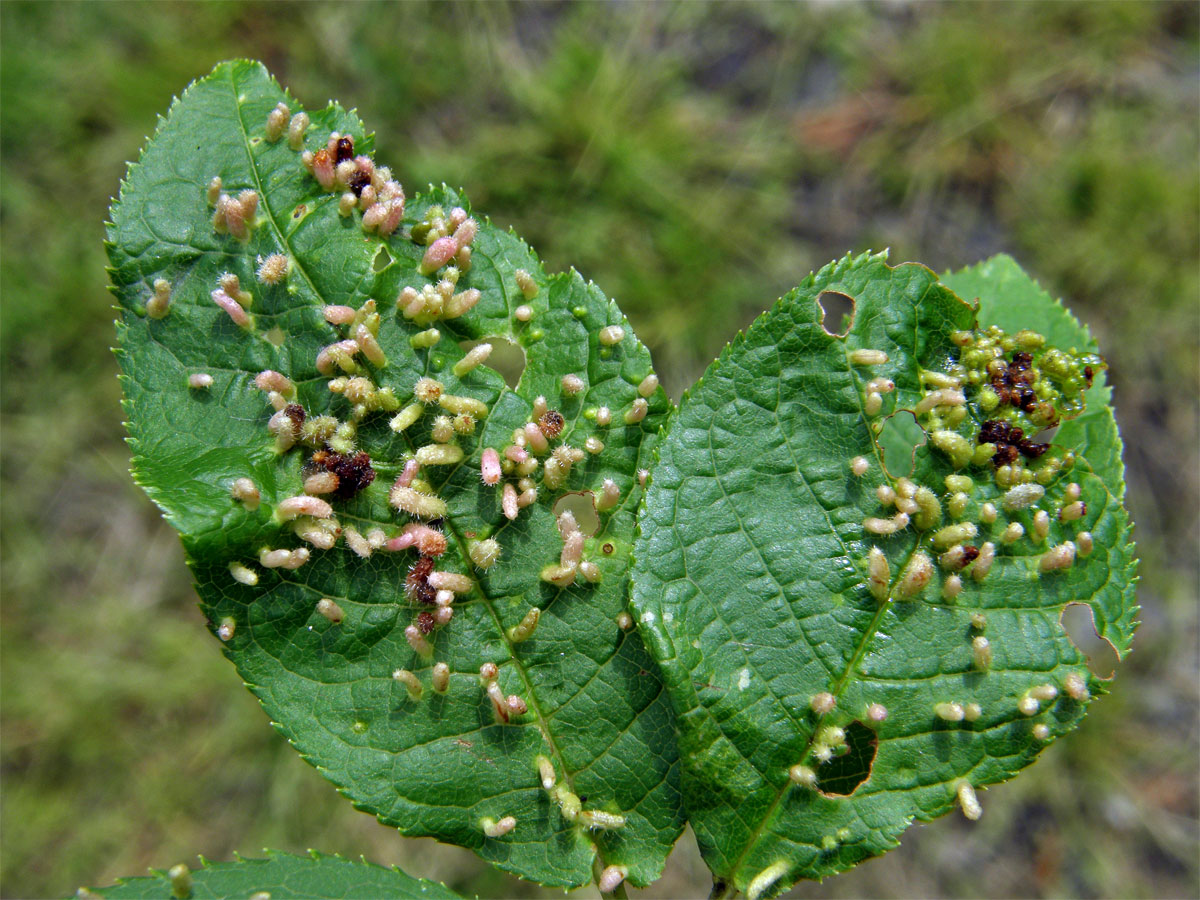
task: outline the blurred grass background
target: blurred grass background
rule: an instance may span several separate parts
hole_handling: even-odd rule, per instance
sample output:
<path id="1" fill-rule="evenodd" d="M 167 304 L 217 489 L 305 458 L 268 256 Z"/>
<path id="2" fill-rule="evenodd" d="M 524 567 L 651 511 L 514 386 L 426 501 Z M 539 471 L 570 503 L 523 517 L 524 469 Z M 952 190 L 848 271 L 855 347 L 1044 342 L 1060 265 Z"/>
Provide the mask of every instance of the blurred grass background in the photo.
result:
<path id="1" fill-rule="evenodd" d="M 476 207 L 526 237 L 554 270 L 574 265 L 622 303 L 676 397 L 728 338 L 812 269 L 848 251 L 891 246 L 893 260 L 918 259 L 941 271 L 1007 250 L 1094 329 L 1111 364 L 1142 563 L 1143 628 L 1112 689 L 1077 734 L 1052 746 L 1023 778 L 985 794 L 986 817 L 975 826 L 954 817 L 909 831 L 903 848 L 828 883 L 800 885 L 793 896 L 1190 897 L 1200 896 L 1198 632 L 1198 337 L 1200 333 L 1200 6 L 1189 2 L 888 5 L 145 3 L 0 3 L 0 322 L 2 422 L 2 829 L 0 892 L 6 897 L 56 896 L 201 854 L 218 860 L 268 847 L 361 854 L 484 896 L 554 895 L 491 873 L 467 851 L 402 838 L 349 806 L 276 735 L 202 626 L 177 540 L 128 477 L 101 238 L 108 199 L 171 96 L 224 57 L 258 57 L 310 107 L 334 96 L 357 107 L 410 193 L 430 181 L 465 186 Z M 687 835 L 649 896 L 704 896 L 710 881 Z"/>

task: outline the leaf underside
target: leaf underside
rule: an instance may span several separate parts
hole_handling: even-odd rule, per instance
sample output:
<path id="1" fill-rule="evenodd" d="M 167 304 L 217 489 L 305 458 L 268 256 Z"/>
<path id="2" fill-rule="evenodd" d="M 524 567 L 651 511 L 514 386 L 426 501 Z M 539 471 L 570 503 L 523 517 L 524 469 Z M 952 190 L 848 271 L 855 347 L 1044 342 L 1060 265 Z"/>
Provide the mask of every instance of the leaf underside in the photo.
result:
<path id="1" fill-rule="evenodd" d="M 887 427 L 878 437 L 872 428 L 896 413 L 914 424 L 909 412 L 933 389 L 920 372 L 945 372 L 959 356 L 952 335 L 976 328 L 976 310 L 949 289 L 980 300 L 978 323 L 1037 330 L 1062 348 L 1093 349 L 1085 331 L 1006 257 L 945 278 L 913 263 L 890 268 L 882 255 L 865 255 L 831 264 L 806 280 L 732 343 L 684 399 L 662 444 L 639 524 L 632 601 L 644 636 L 661 669 L 679 720 L 683 802 L 714 876 L 755 897 L 783 890 L 798 879 L 832 875 L 895 846 L 909 823 L 949 812 L 963 783 L 977 788 L 1006 780 L 1035 759 L 1044 746 L 1080 722 L 1089 696 L 1104 691 L 1059 622 L 1066 605 L 1079 601 L 1091 606 L 1100 633 L 1124 655 L 1135 627 L 1132 556 L 1117 433 L 1100 380 L 1087 392 L 1088 412 L 1063 422 L 1048 452 L 1030 470 L 1075 451 L 1075 467 L 1049 480 L 1039 504 L 1011 512 L 1004 509 L 992 461 L 959 469 L 923 435 L 907 445 Z M 996 559 L 980 581 L 964 568 L 961 593 L 949 600 L 941 589 L 954 570 L 940 568 L 930 532 L 910 525 L 888 536 L 865 530 L 864 519 L 897 514 L 879 501 L 878 486 L 898 487 L 903 455 L 911 454 L 914 486 L 927 486 L 941 504 L 939 525 L 976 523 L 972 546 L 992 541 Z M 851 326 L 843 338 L 824 330 L 818 299 L 823 291 L 840 292 L 856 302 Z M 1088 531 L 1095 548 L 1066 568 L 1041 572 L 1043 554 Z M 906 599 L 901 574 L 921 550 L 933 559 L 932 582 Z M 868 553 L 877 546 L 888 562 L 884 601 L 868 589 Z M 1069 484 L 1078 484 L 1088 511 L 1076 521 L 1057 521 Z M 951 514 L 947 475 L 971 476 L 964 509 Z M 877 414 L 868 415 L 867 383 L 876 377 L 894 381 Z M 985 420 L 973 385 L 966 390 L 965 435 Z M 1022 697 L 1056 688 L 1030 715 L 1017 710 Z M 1039 507 L 1052 518 L 1046 539 L 1037 540 L 1032 518 Z M 1008 544 L 999 537 L 1013 520 L 1024 525 L 1025 537 Z M 884 350 L 887 362 L 867 365 L 857 350 Z M 977 659 L 975 640 L 986 636 L 991 659 Z M 993 524 L 980 511 L 989 501 L 1000 510 Z M 861 455 L 866 472 L 855 476 L 850 462 Z"/>
<path id="2" fill-rule="evenodd" d="M 274 900 L 340 900 L 344 898 L 414 899 L 453 900 L 459 896 L 441 884 L 411 877 L 398 869 L 313 853 L 305 857 L 269 851 L 267 859 L 239 858 L 235 861 L 211 863 L 202 860 L 202 865 L 190 873 L 192 900 L 218 900 L 222 898 L 245 898 L 263 894 Z M 89 889 L 88 894 L 114 900 L 154 900 L 174 896 L 172 880 L 167 872 L 155 870 L 148 876 L 125 879 L 110 887 Z"/>
<path id="3" fill-rule="evenodd" d="M 636 885 L 655 880 L 682 825 L 672 711 L 637 631 L 619 620 L 626 607 L 640 470 L 647 465 L 671 403 L 650 381 L 651 359 L 614 303 L 573 271 L 549 277 L 524 242 L 481 219 L 470 263 L 454 290 L 479 289 L 482 298 L 467 314 L 442 320 L 409 319 L 395 305 L 401 289 L 435 284 L 447 269 L 427 277 L 418 270 L 426 248 L 409 237 L 413 227 L 467 201 L 445 187 L 409 199 L 400 228 L 388 238 L 364 230 L 362 210 L 339 216 L 339 191 L 324 192 L 285 138 L 273 143 L 263 136 L 268 113 L 283 101 L 294 117 L 301 109 L 256 62 L 223 63 L 178 99 L 124 182 L 108 233 L 112 280 L 120 305 L 118 348 L 136 479 L 181 533 L 209 626 L 233 625 L 225 650 L 280 732 L 357 806 L 409 835 L 428 835 L 470 848 L 500 868 L 549 885 L 574 886 L 592 880 L 594 863 L 625 866 Z M 418 475 L 448 506 L 441 525 L 449 546 L 436 569 L 470 576 L 473 587 L 455 597 L 453 620 L 428 636 L 433 657 L 417 654 L 404 632 L 427 607 L 406 598 L 404 583 L 417 551 L 376 549 L 365 559 L 347 547 L 345 532 L 331 550 L 310 546 L 272 515 L 280 501 L 300 494 L 312 446 L 278 452 L 266 425 L 275 412 L 254 376 L 269 369 L 289 377 L 308 419 L 326 414 L 348 422 L 352 406 L 315 367 L 320 349 L 349 336 L 323 315 L 329 304 L 361 309 L 371 299 L 377 304 L 383 367 L 356 357 L 357 372 L 408 407 L 418 378 L 435 377 L 449 394 L 486 404 L 473 433 L 452 438 L 465 454 L 459 465 L 425 465 Z M 435 404 L 402 433 L 388 427 L 395 410 L 369 412 L 358 424 L 354 448 L 368 453 L 376 479 L 350 499 L 330 497 L 338 527 L 394 539 L 412 519 L 389 504 L 389 489 L 415 450 L 430 443 L 440 409 Z M 566 420 L 552 447 L 598 441 L 553 488 L 534 472 L 539 498 L 511 521 L 501 512 L 501 485 L 485 486 L 479 477 L 483 448 L 504 448 L 530 419 L 539 395 Z M 581 491 L 588 506 L 609 478 L 620 492 L 582 552 L 603 578 L 559 587 L 538 577 L 563 551 L 554 506 L 564 494 Z M 215 232 L 205 190 L 215 175 L 229 194 L 255 189 L 261 198 L 248 241 Z M 468 342 L 509 340 L 524 354 L 524 371 L 514 389 L 487 363 L 459 377 L 452 370 Z M 356 154 L 369 153 L 372 140 L 356 117 L 333 104 L 311 115 L 304 146 L 319 151 L 333 131 L 352 136 Z M 574 821 L 542 785 L 535 759 L 550 760 L 559 788 L 580 797 L 583 809 L 625 817 L 625 826 L 604 832 Z M 252 295 L 250 328 L 242 328 L 209 298 L 227 271 Z M 495 663 L 503 694 L 521 696 L 529 711 L 501 725 L 480 681 L 480 666 Z M 310 560 L 295 570 L 259 566 L 260 551 L 310 549 Z M 290 271 L 277 285 L 255 280 L 256 262 L 273 254 L 286 255 Z M 471 563 L 469 545 L 489 537 L 499 542 L 501 560 L 485 571 Z M 171 310 L 159 320 L 144 312 L 157 278 L 171 283 Z M 231 484 L 248 477 L 262 494 L 257 510 L 231 498 Z M 519 644 L 506 634 L 536 607 L 542 614 L 534 634 Z M 451 673 L 445 694 L 431 689 L 432 664 L 447 663 Z M 512 831 L 489 838 L 480 820 L 516 818 Z M 392 677 L 395 669 L 411 671 L 422 685 L 421 700 Z M 334 600 L 345 616 L 337 625 L 316 611 L 320 599 Z M 644 420 L 625 424 L 642 387 L 649 404 Z M 529 299 L 516 282 L 519 268 L 531 274 L 537 294 Z M 568 373 L 582 379 L 583 391 L 568 396 L 561 383 Z M 409 339 L 433 327 L 433 346 L 414 348 Z M 231 563 L 257 575 L 255 586 L 234 578 Z M 608 325 L 624 329 L 615 344 L 597 339 Z M 189 375 L 211 375 L 208 388 L 189 387 Z M 600 407 L 612 409 L 612 425 L 597 424 Z M 528 322 L 514 315 L 522 304 L 533 313 Z"/>

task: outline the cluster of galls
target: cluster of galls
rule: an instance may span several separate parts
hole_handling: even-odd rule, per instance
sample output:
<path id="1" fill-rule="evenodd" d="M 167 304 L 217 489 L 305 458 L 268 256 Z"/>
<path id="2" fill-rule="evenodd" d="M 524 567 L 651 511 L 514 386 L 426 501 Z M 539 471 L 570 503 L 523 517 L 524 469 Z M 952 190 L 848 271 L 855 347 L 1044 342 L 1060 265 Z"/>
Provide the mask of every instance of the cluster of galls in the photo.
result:
<path id="1" fill-rule="evenodd" d="M 975 389 L 975 400 L 985 415 L 1023 426 L 1025 431 L 1054 427 L 1063 415 L 1072 416 L 1083 410 L 1083 394 L 1091 385 L 1096 372 L 1106 366 L 1100 356 L 1065 351 L 1045 345 L 1045 337 L 1027 329 L 1010 336 L 994 325 L 981 332 L 956 332 L 951 338 L 961 349 L 961 364 L 957 368 L 967 383 Z"/>
<path id="2" fill-rule="evenodd" d="M 405 196 L 402 186 L 391 177 L 391 172 L 385 167 L 376 168 L 372 159 L 364 155 L 355 156 L 353 137 L 335 132 L 329 136 L 325 147 L 315 151 L 303 151 L 302 162 L 308 171 L 326 192 L 342 191 L 337 209 L 342 217 L 350 216 L 356 209 L 362 212 L 361 226 L 365 232 L 376 232 L 384 237 L 392 234 L 402 224 L 405 208 Z"/>
<path id="3" fill-rule="evenodd" d="M 989 420 L 984 422 L 977 437 L 977 444 L 993 444 L 996 448 L 992 458 L 992 463 L 996 468 L 1015 462 L 1019 454 L 1029 459 L 1038 459 L 1050 448 L 1048 443 L 1035 442 L 1025 437 L 1024 429 L 999 420 Z"/>
<path id="4" fill-rule="evenodd" d="M 1050 446 L 1029 436 L 1058 424 L 1064 416 L 1076 415 L 1083 407 L 1083 394 L 1103 362 L 1098 356 L 1068 353 L 1046 346 L 1042 335 L 1026 330 L 1011 336 L 992 326 L 983 332 L 955 332 L 950 338 L 961 350 L 959 361 L 951 364 L 944 372 L 922 370 L 919 375 L 925 394 L 912 410 L 928 434 L 930 446 L 940 451 L 955 469 L 992 464 L 995 483 L 1001 489 L 1034 482 L 1046 487 L 1076 462 L 1073 453 L 1053 454 Z"/>
<path id="5" fill-rule="evenodd" d="M 982 582 L 996 562 L 999 548 L 1027 538 L 1035 547 L 1049 541 L 1052 513 L 1035 506 L 1047 497 L 1047 487 L 1075 464 L 1074 453 L 1046 456 L 1049 446 L 1027 438 L 1025 426 L 1041 428 L 1058 422 L 1064 407 L 1054 405 L 1066 399 L 1067 412 L 1082 408 L 1082 392 L 1091 382 L 1097 360 L 1044 348 L 1042 336 L 1025 331 L 1012 338 L 993 328 L 981 336 L 958 333 L 954 342 L 964 349 L 964 365 L 953 365 L 945 372 L 922 371 L 919 376 L 926 393 L 913 409 L 927 431 L 930 445 L 943 453 L 956 471 L 946 477 L 944 495 L 904 478 L 887 480 L 874 491 L 881 505 L 897 509 L 892 517 L 868 516 L 862 521 L 866 533 L 888 537 L 911 526 L 925 534 L 896 579 L 881 547 L 871 547 L 866 560 L 868 590 L 880 604 L 916 599 L 942 569 L 942 598 L 952 602 L 964 588 L 964 578 Z M 1085 530 L 1047 548 L 1036 559 L 1036 573 L 1042 575 L 1068 569 L 1094 549 L 1093 535 Z M 1001 493 L 996 502 L 980 502 L 972 513 L 974 480 L 959 471 L 969 465 L 984 467 L 989 461 Z M 1055 503 L 1060 524 L 1078 522 L 1088 513 L 1080 484 L 1071 481 Z M 974 722 L 984 714 L 978 703 L 952 700 L 934 704 L 933 715 L 946 722 Z M 1021 715 L 1034 716 L 1058 691 L 1053 685 L 1036 685 L 1017 700 Z M 979 429 L 974 444 L 959 431 L 972 427 L 964 387 L 975 386 L 977 407 L 992 414 Z M 973 667 L 982 673 L 992 666 L 993 644 L 979 632 L 969 642 Z M 822 729 L 812 745 L 812 757 L 820 764 L 837 752 L 836 733 Z M 974 819 L 980 812 L 969 784 L 964 782 L 959 791 L 965 814 Z M 790 772 L 793 782 L 815 787 L 815 770 L 800 764 Z M 871 460 L 859 455 L 848 462 L 853 476 L 864 479 L 871 471 Z M 1080 676 L 1071 675 L 1067 692 L 1076 701 L 1088 697 Z M 813 710 L 820 716 L 833 707 L 833 696 L 821 693 L 813 698 Z M 1030 732 L 1036 740 L 1048 740 L 1052 733 L 1050 724 L 1038 721 Z M 1055 375 L 1044 378 L 1037 365 L 1048 360 Z M 981 633 L 986 620 L 979 614 L 972 617 L 973 628 Z M 986 528 L 996 540 L 975 541 Z M 1029 531 L 1015 518 L 1028 514 Z M 1013 519 L 998 525 L 1001 510 Z M 1026 467 L 1026 461 L 1038 460 L 1035 467 Z M 954 521 L 943 524 L 945 514 Z"/>
<path id="6" fill-rule="evenodd" d="M 559 781 L 553 764 L 546 756 L 538 755 L 535 759 L 535 765 L 543 788 L 550 800 L 557 804 L 561 815 L 567 822 L 579 825 L 589 830 L 600 831 L 616 830 L 624 827 L 627 821 L 626 816 L 596 809 L 592 810 L 583 809 L 584 798 L 573 793 L 565 781 Z M 628 872 L 622 867 L 610 866 L 604 870 L 601 880 L 602 884 L 611 884 L 614 890 Z"/>
<path id="7" fill-rule="evenodd" d="M 432 655 L 432 646 L 424 639 L 437 628 L 447 625 L 454 616 L 453 603 L 457 594 L 472 590 L 473 582 L 467 575 L 436 570 L 436 558 L 442 556 L 447 548 L 447 541 L 440 529 L 441 520 L 433 520 L 428 523 L 411 523 L 401 536 L 387 543 L 388 549 L 396 550 L 414 547 L 418 552 L 418 559 L 410 568 L 405 579 L 405 591 L 409 601 L 423 607 L 405 633 L 412 648 L 420 655 L 427 658 Z"/>
<path id="8" fill-rule="evenodd" d="M 375 473 L 369 455 L 365 452 L 342 453 L 326 448 L 317 451 L 312 455 L 302 470 L 306 478 L 321 472 L 330 473 L 334 478 L 332 494 L 339 499 L 350 499 L 374 481 Z M 293 404 L 286 408 L 290 410 L 298 405 Z"/>
<path id="9" fill-rule="evenodd" d="M 1039 398 L 1030 386 L 1034 379 L 1034 374 L 1031 370 L 1032 355 L 1025 351 L 1015 351 L 1012 355 L 1012 360 L 1005 366 L 1002 359 L 993 361 L 988 364 L 988 370 L 990 377 L 990 386 L 997 399 L 997 406 L 1009 405 L 1018 408 L 1027 413 L 1032 414 L 1039 403 Z M 1044 416 L 1053 417 L 1052 407 Z M 1052 424 L 1052 420 L 1046 424 Z"/>
<path id="10" fill-rule="evenodd" d="M 277 451 L 283 454 L 299 443 L 315 451 L 300 469 L 303 479 L 303 494 L 281 500 L 275 507 L 274 518 L 280 525 L 287 525 L 297 537 L 318 549 L 331 549 L 341 538 L 356 555 L 365 558 L 386 545 L 387 539 L 381 528 L 370 529 L 365 536 L 352 527 L 341 525 L 335 517 L 333 507 L 321 497 L 326 494 L 342 500 L 351 499 L 374 481 L 375 473 L 370 457 L 353 446 L 353 423 L 342 423 L 330 416 L 309 416 L 297 400 L 295 384 L 282 373 L 266 370 L 255 377 L 255 386 L 265 392 L 275 412 L 268 422 L 268 429 L 275 437 Z M 266 547 L 260 550 L 258 564 L 265 568 L 297 568 L 309 560 L 310 551 L 303 547 L 291 550 Z M 256 509 L 262 499 L 258 489 L 248 478 L 238 478 L 231 486 L 231 496 L 248 510 Z M 244 564 L 234 563 L 229 568 L 236 580 L 248 585 L 257 584 L 258 575 Z M 332 616 L 336 604 L 324 599 L 317 610 L 332 621 L 341 622 L 340 609 Z M 225 282 L 224 290 L 236 295 L 237 285 L 235 280 Z"/>
<path id="11" fill-rule="evenodd" d="M 437 591 L 429 584 L 428 577 L 434 570 L 435 560 L 430 556 L 420 556 L 417 562 L 410 569 L 406 577 L 405 586 L 406 594 L 412 601 L 429 606 L 434 605 Z M 432 626 L 426 629 L 422 629 L 425 634 L 431 633 Z"/>
<path id="12" fill-rule="evenodd" d="M 355 357 L 360 354 L 376 368 L 386 367 L 387 359 L 377 339 L 381 319 L 373 299 L 368 299 L 357 309 L 341 305 L 329 305 L 323 308 L 323 316 L 330 325 L 346 327 L 346 339 L 323 347 L 316 359 L 316 368 L 322 375 L 332 375 L 337 369 L 351 376 L 360 373 Z"/>
<path id="13" fill-rule="evenodd" d="M 259 194 L 251 189 L 242 190 L 236 198 L 222 191 L 223 184 L 221 177 L 217 176 L 210 181 L 207 190 L 207 199 L 210 206 L 215 207 L 212 223 L 214 230 L 219 234 L 231 234 L 240 241 L 244 243 L 248 241 L 254 227 L 259 200 Z"/>
<path id="14" fill-rule="evenodd" d="M 411 237 L 415 243 L 426 246 L 426 250 L 419 268 L 421 274 L 428 276 L 452 262 L 462 272 L 469 270 L 471 263 L 471 247 L 478 231 L 477 222 L 460 207 L 453 208 L 447 215 L 441 206 L 431 206 L 427 210 L 423 220 L 412 228 Z"/>
<path id="15" fill-rule="evenodd" d="M 370 299 L 359 309 L 328 305 L 323 312 L 329 324 L 347 327 L 348 335 L 320 350 L 315 366 L 352 405 L 351 420 L 342 423 L 330 416 L 308 417 L 296 400 L 294 384 L 278 373 L 264 371 L 257 380 L 277 411 L 269 423 L 281 453 L 300 442 L 316 449 L 303 467 L 307 497 L 287 500 L 286 514 L 327 548 L 340 535 L 360 556 L 382 547 L 395 552 L 411 547 L 419 554 L 404 580 L 407 596 L 420 608 L 405 634 L 413 649 L 425 659 L 433 655 L 427 636 L 450 620 L 454 595 L 471 590 L 475 583 L 466 575 L 436 571 L 436 560 L 447 548 L 439 523 L 447 507 L 428 483 L 418 477 L 424 466 L 455 465 L 465 456 L 455 439 L 475 432 L 475 423 L 489 413 L 486 405 L 472 398 L 448 395 L 438 381 L 424 377 L 415 385 L 413 402 L 402 408 L 390 389 L 376 387 L 361 367 L 360 356 L 378 369 L 387 363 L 377 339 L 380 317 Z M 355 426 L 370 411 L 392 412 L 391 429 L 402 433 L 420 419 L 428 405 L 442 408 L 431 426 L 432 443 L 418 448 L 389 492 L 390 505 L 416 518 L 401 534 L 388 540 L 378 528 L 364 536 L 338 525 L 329 506 L 317 493 L 348 499 L 372 483 L 375 473 L 368 455 L 354 448 Z M 441 270 L 440 280 L 421 289 L 405 288 L 396 301 L 405 318 L 426 324 L 463 315 L 480 301 L 480 291 L 455 287 L 469 266 L 478 224 L 459 206 L 447 212 L 434 205 L 412 231 L 412 240 L 426 247 L 419 271 L 428 276 Z M 484 448 L 480 473 L 486 485 L 499 485 L 506 474 L 518 482 L 504 485 L 501 508 L 509 520 L 539 495 L 533 479 L 545 455 L 545 486 L 561 487 L 574 464 L 604 449 L 600 439 L 589 439 L 584 449 L 549 444 L 561 436 L 567 422 L 538 397 L 530 422 L 516 432 L 502 459 L 494 448 Z M 390 235 L 399 226 L 404 210 L 403 190 L 366 156 L 355 156 L 353 138 L 334 133 L 320 150 L 302 154 L 305 166 L 325 191 L 343 191 L 338 208 L 343 217 L 361 209 L 364 229 Z M 578 573 L 591 582 L 600 580 L 599 567 L 582 558 L 584 536 L 569 513 L 557 522 L 564 547 L 552 581 L 568 584 Z M 309 118 L 302 113 L 294 118 L 282 103 L 267 116 L 267 141 L 278 142 L 286 132 L 291 149 L 301 151 Z M 496 707 L 497 722 L 526 711 L 519 697 L 500 697 L 493 667 L 481 669 L 481 683 Z M 469 556 L 480 569 L 491 567 L 501 554 L 495 539 L 471 541 Z M 643 419 L 658 381 L 650 375 L 639 387 L 640 396 L 625 415 L 627 425 Z M 491 346 L 475 347 L 453 370 L 459 378 L 486 360 Z M 591 827 L 620 827 L 624 817 L 579 810 L 579 819 Z M 508 635 L 513 644 L 527 639 L 538 625 L 536 607 Z M 261 281 L 274 284 L 287 275 L 287 259 L 264 262 Z M 525 300 L 538 296 L 537 281 L 522 269 L 514 275 Z M 611 347 L 625 340 L 622 326 L 601 328 L 597 338 L 602 347 Z M 606 480 L 599 496 L 599 509 L 612 508 L 620 499 L 616 484 Z M 420 681 L 405 669 L 394 675 L 415 700 L 421 693 Z M 441 339 L 436 327 L 412 337 L 413 348 L 431 348 Z M 446 691 L 449 668 L 439 663 L 433 667 L 434 691 Z M 563 378 L 563 395 L 577 395 L 587 386 L 577 375 Z M 235 320 L 244 307 L 234 287 L 225 306 Z M 598 425 L 608 426 L 612 414 L 605 407 L 593 412 Z M 513 314 L 520 322 L 530 321 L 533 309 L 523 305 Z M 493 829 L 499 834 L 515 825 L 502 818 Z M 212 202 L 221 201 L 219 180 L 212 186 Z M 318 611 L 333 621 L 328 603 Z M 608 881 L 620 880 L 615 871 L 605 873 Z M 569 797 L 564 796 L 565 809 L 572 811 Z"/>
<path id="16" fill-rule="evenodd" d="M 420 291 L 410 286 L 403 287 L 397 298 L 396 305 L 407 319 L 414 320 L 419 324 L 428 324 L 435 321 L 457 318 L 471 310 L 481 299 L 481 292 L 473 287 L 459 292 L 456 287 L 463 271 L 457 266 L 447 266 L 436 284 L 425 284 Z M 440 336 L 436 329 L 430 329 L 423 346 L 428 347 L 435 345 Z M 416 337 L 414 347 L 422 346 L 422 340 Z"/>

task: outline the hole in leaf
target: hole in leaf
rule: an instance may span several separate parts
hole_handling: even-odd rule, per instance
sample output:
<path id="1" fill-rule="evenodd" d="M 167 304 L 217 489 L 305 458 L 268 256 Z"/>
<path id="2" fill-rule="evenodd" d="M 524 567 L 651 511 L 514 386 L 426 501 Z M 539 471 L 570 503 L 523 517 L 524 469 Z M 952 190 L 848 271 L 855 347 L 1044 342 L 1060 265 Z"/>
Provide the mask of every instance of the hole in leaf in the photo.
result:
<path id="1" fill-rule="evenodd" d="M 851 795 L 857 787 L 869 778 L 877 751 L 878 741 L 875 732 L 860 722 L 854 721 L 845 728 L 845 737 L 848 748 L 847 752 L 833 759 L 818 769 L 818 787 L 824 794 Z"/>
<path id="2" fill-rule="evenodd" d="M 581 531 L 587 536 L 593 536 L 599 528 L 599 517 L 595 507 L 595 499 L 592 492 L 577 492 L 563 495 L 554 505 L 553 511 L 556 518 L 564 512 L 569 510 L 573 515 Z"/>
<path id="3" fill-rule="evenodd" d="M 907 477 L 911 476 L 915 466 L 915 455 L 918 448 L 926 445 L 926 435 L 913 414 L 907 410 L 901 410 L 887 417 L 883 422 L 881 431 L 875 440 L 882 452 L 885 469 L 892 478 Z"/>
<path id="4" fill-rule="evenodd" d="M 386 247 L 381 245 L 373 261 L 372 267 L 374 272 L 380 272 L 392 263 L 392 258 Z"/>
<path id="5" fill-rule="evenodd" d="M 1094 613 L 1090 605 L 1078 602 L 1068 604 L 1059 620 L 1073 645 L 1085 656 L 1089 670 L 1099 678 L 1107 680 L 1112 678 L 1119 660 L 1119 655 L 1110 641 L 1099 635 L 1095 625 Z"/>
<path id="6" fill-rule="evenodd" d="M 822 291 L 817 298 L 817 303 L 822 313 L 822 326 L 828 335 L 839 337 L 845 337 L 852 326 L 855 309 L 855 300 L 848 295 L 835 291 Z"/>
<path id="7" fill-rule="evenodd" d="M 526 363 L 525 351 L 520 345 L 502 337 L 490 336 L 481 339 L 461 342 L 460 347 L 465 352 L 482 343 L 490 343 L 493 349 L 485 364 L 499 373 L 504 379 L 509 388 L 515 390 L 519 383 L 525 369 Z"/>
<path id="8" fill-rule="evenodd" d="M 1043 429 L 1031 437 L 1030 440 L 1036 443 L 1051 443 L 1058 432 L 1060 426 L 1057 424 L 1051 427 Z"/>

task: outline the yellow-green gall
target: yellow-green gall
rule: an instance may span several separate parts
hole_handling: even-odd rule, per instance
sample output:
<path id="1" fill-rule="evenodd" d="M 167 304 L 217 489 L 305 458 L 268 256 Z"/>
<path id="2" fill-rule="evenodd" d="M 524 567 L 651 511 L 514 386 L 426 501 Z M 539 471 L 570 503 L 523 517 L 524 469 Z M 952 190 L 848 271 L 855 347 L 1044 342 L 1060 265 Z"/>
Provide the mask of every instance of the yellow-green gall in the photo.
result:
<path id="1" fill-rule="evenodd" d="M 539 622 L 541 612 L 539 608 L 533 607 L 526 613 L 521 622 L 507 630 L 507 637 L 511 643 L 519 643 L 531 638 Z"/>
<path id="2" fill-rule="evenodd" d="M 957 543 L 962 543 L 975 538 L 978 532 L 977 526 L 970 522 L 966 522 L 945 526 L 933 534 L 933 545 L 939 549 L 946 549 Z"/>
<path id="3" fill-rule="evenodd" d="M 168 877 L 171 881 L 172 895 L 177 900 L 186 900 L 192 896 L 192 878 L 190 870 L 186 865 L 181 863 L 174 866 L 168 871 Z"/>
<path id="4" fill-rule="evenodd" d="M 404 686 L 410 699 L 415 702 L 421 700 L 423 695 L 423 687 L 420 681 L 415 674 L 407 670 L 398 667 L 392 674 L 394 681 Z"/>
<path id="5" fill-rule="evenodd" d="M 487 570 L 497 563 L 501 554 L 500 544 L 494 539 L 489 538 L 484 540 L 474 542 L 470 544 L 469 554 L 472 561 L 477 567 Z"/>
<path id="6" fill-rule="evenodd" d="M 929 439 L 931 444 L 944 453 L 955 468 L 962 468 L 970 463 L 974 454 L 974 449 L 966 438 L 954 431 L 939 430 L 931 433 Z"/>
<path id="7" fill-rule="evenodd" d="M 912 519 L 913 524 L 918 530 L 925 531 L 932 529 L 939 524 L 942 518 L 942 510 L 941 505 L 934 493 L 926 487 L 920 485 L 915 492 L 913 499 L 917 506 L 917 510 Z"/>
<path id="8" fill-rule="evenodd" d="M 907 600 L 912 599 L 921 593 L 931 580 L 934 570 L 933 562 L 929 555 L 922 551 L 914 553 L 901 575 L 892 594 L 898 600 Z"/>

